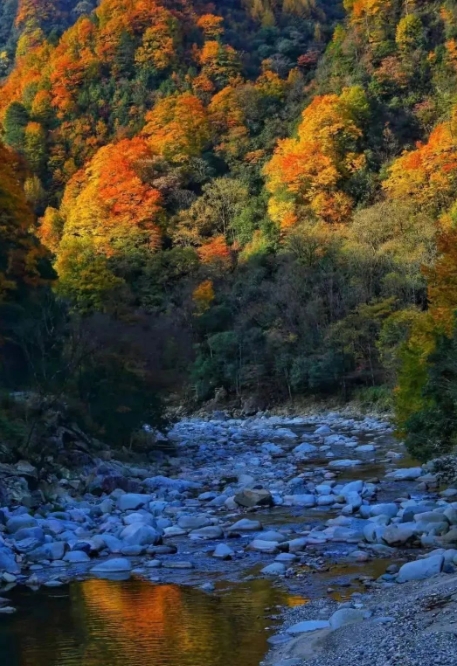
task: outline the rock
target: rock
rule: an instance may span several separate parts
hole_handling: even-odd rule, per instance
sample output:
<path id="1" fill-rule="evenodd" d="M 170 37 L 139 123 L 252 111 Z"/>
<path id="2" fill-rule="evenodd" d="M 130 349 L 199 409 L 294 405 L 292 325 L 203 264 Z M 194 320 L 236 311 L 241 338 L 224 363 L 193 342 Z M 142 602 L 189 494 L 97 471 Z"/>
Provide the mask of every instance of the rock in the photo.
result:
<path id="1" fill-rule="evenodd" d="M 91 573 L 98 574 L 106 574 L 122 572 L 131 572 L 132 566 L 129 560 L 125 558 L 113 558 L 99 563 L 91 569 Z"/>
<path id="2" fill-rule="evenodd" d="M 132 510 L 134 511 L 143 507 L 147 505 L 152 499 L 150 495 L 133 493 L 125 493 L 119 497 L 118 502 L 118 507 L 120 511 L 127 511 Z"/>
<path id="3" fill-rule="evenodd" d="M 365 615 L 364 611 L 359 610 L 350 608 L 343 608 L 336 611 L 330 618 L 329 624 L 332 630 L 336 630 L 346 625 L 355 623 L 360 622 L 364 620 Z"/>
<path id="4" fill-rule="evenodd" d="M 28 514 L 23 514 L 14 516 L 7 521 L 6 527 L 8 532 L 13 534 L 18 531 L 23 529 L 37 527 L 38 523 L 36 519 Z"/>
<path id="5" fill-rule="evenodd" d="M 186 530 L 183 529 L 177 526 L 172 526 L 164 529 L 164 537 L 169 538 L 182 536 L 186 534 Z"/>
<path id="6" fill-rule="evenodd" d="M 355 492 L 361 494 L 364 488 L 364 482 L 361 480 L 357 480 L 348 483 L 344 485 L 340 492 L 341 495 L 345 497 L 350 493 Z"/>
<path id="7" fill-rule="evenodd" d="M 23 528 L 14 533 L 14 540 L 17 542 L 22 541 L 28 539 L 32 539 L 42 544 L 45 540 L 45 536 L 43 531 L 41 527 L 31 527 L 29 528 Z"/>
<path id="8" fill-rule="evenodd" d="M 310 444 L 306 442 L 303 442 L 297 446 L 293 449 L 293 453 L 297 455 L 305 455 L 313 453 L 317 450 L 317 446 Z"/>
<path id="9" fill-rule="evenodd" d="M 217 546 L 213 553 L 213 557 L 224 560 L 232 559 L 235 554 L 233 550 L 230 547 L 223 543 L 217 545 Z"/>
<path id="10" fill-rule="evenodd" d="M 27 555 L 28 559 L 32 561 L 51 560 L 59 560 L 63 559 L 65 552 L 66 548 L 66 544 L 63 542 L 53 542 L 51 543 L 47 543 L 32 551 Z"/>
<path id="11" fill-rule="evenodd" d="M 444 559 L 443 555 L 436 555 L 404 564 L 401 568 L 396 579 L 398 583 L 403 583 L 415 580 L 424 580 L 441 572 L 444 563 Z"/>
<path id="12" fill-rule="evenodd" d="M 247 508 L 251 508 L 255 506 L 272 506 L 274 502 L 271 493 L 265 489 L 243 489 L 243 490 L 235 494 L 235 502 L 239 505 Z"/>
<path id="13" fill-rule="evenodd" d="M 381 515 L 389 516 L 387 517 L 392 518 L 396 516 L 398 512 L 398 506 L 394 503 L 385 503 L 373 505 L 369 507 L 369 516 L 373 517 Z"/>
<path id="14" fill-rule="evenodd" d="M 304 551 L 308 543 L 308 538 L 306 537 L 302 537 L 300 538 L 293 539 L 288 542 L 289 552 L 292 553 Z"/>
<path id="15" fill-rule="evenodd" d="M 300 634 L 329 628 L 330 626 L 329 621 L 319 620 L 306 620 L 293 625 L 286 630 L 287 633 L 291 635 L 296 635 Z"/>
<path id="16" fill-rule="evenodd" d="M 375 446 L 372 444 L 365 444 L 355 447 L 354 450 L 356 452 L 371 452 L 375 451 Z"/>
<path id="17" fill-rule="evenodd" d="M 275 541 L 265 541 L 258 539 L 256 539 L 249 544 L 249 549 L 272 554 L 277 553 L 279 544 Z"/>
<path id="18" fill-rule="evenodd" d="M 194 568 L 194 566 L 192 562 L 188 561 L 165 561 L 161 563 L 163 567 L 175 569 L 190 569 Z"/>
<path id="19" fill-rule="evenodd" d="M 417 540 L 416 531 L 416 525 L 412 523 L 401 523 L 399 524 L 390 525 L 385 528 L 382 537 L 384 542 L 393 547 L 399 546 L 403 546 L 413 541 Z"/>
<path id="20" fill-rule="evenodd" d="M 405 468 L 399 469 L 392 473 L 387 475 L 395 480 L 400 481 L 415 480 L 419 478 L 422 474 L 422 467 L 415 467 L 413 468 Z"/>
<path id="21" fill-rule="evenodd" d="M 275 562 L 269 565 L 268 565 L 261 570 L 261 573 L 268 575 L 282 575 L 285 573 L 286 569 L 285 565 L 280 562 Z"/>
<path id="22" fill-rule="evenodd" d="M 337 460 L 333 460 L 329 462 L 328 466 L 331 468 L 346 468 L 356 466 L 362 463 L 362 461 L 357 459 L 341 459 Z"/>
<path id="23" fill-rule="evenodd" d="M 11 614 L 15 613 L 17 609 L 11 606 L 4 606 L 0 608 L 0 614 Z"/>
<path id="24" fill-rule="evenodd" d="M 138 524 L 128 525 L 121 533 L 120 536 L 126 546 L 137 546 L 156 545 L 161 543 L 161 533 L 151 526 Z"/>
<path id="25" fill-rule="evenodd" d="M 202 528 L 207 527 L 212 525 L 212 520 L 208 515 L 204 514 L 195 514 L 191 515 L 184 515 L 180 516 L 177 522 L 178 526 L 182 529 L 187 530 L 193 530 Z"/>
<path id="26" fill-rule="evenodd" d="M 333 504 L 337 501 L 337 497 L 334 495 L 321 495 L 317 497 L 317 505 L 320 506 L 328 506 Z"/>
<path id="27" fill-rule="evenodd" d="M 84 551 L 80 551 L 74 550 L 76 551 L 71 551 L 67 552 L 63 559 L 65 562 L 74 563 L 85 563 L 90 561 L 89 557 Z"/>
<path id="28" fill-rule="evenodd" d="M 255 520 L 245 519 L 241 519 L 229 527 L 227 531 L 232 532 L 258 531 L 262 530 L 262 525 L 259 521 Z"/>
<path id="29" fill-rule="evenodd" d="M 332 432 L 331 428 L 327 425 L 323 425 L 319 427 L 315 430 L 314 434 L 320 436 L 328 436 L 332 434 Z"/>
<path id="30" fill-rule="evenodd" d="M 288 495 L 284 498 L 287 504 L 294 506 L 313 507 L 316 503 L 316 497 L 312 494 L 300 494 L 298 495 Z"/>
<path id="31" fill-rule="evenodd" d="M 16 560 L 12 551 L 4 549 L 6 550 L 0 550 L 0 572 L 6 572 L 12 574 L 19 574 L 21 570 Z"/>
<path id="32" fill-rule="evenodd" d="M 191 531 L 189 535 L 190 539 L 199 540 L 197 539 L 207 540 L 218 539 L 223 537 L 223 530 L 218 526 L 208 526 L 202 528 Z"/>
<path id="33" fill-rule="evenodd" d="M 284 552 L 279 554 L 275 557 L 275 561 L 279 562 L 292 563 L 296 561 L 298 557 L 294 554 L 289 552 Z"/>

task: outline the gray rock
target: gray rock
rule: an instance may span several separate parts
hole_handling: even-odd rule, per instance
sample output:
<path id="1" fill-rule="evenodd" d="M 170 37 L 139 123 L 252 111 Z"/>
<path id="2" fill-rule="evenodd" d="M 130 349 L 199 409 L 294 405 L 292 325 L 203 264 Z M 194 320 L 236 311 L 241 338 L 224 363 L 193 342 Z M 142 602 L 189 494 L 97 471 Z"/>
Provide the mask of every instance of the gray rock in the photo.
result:
<path id="1" fill-rule="evenodd" d="M 403 546 L 417 539 L 417 526 L 412 523 L 401 523 L 399 524 L 389 525 L 384 530 L 382 538 L 388 545 L 394 547 L 399 546 Z"/>
<path id="2" fill-rule="evenodd" d="M 255 520 L 245 519 L 241 519 L 229 527 L 228 530 L 230 532 L 259 531 L 262 529 L 262 525 L 259 521 Z"/>
<path id="3" fill-rule="evenodd" d="M 189 535 L 190 539 L 199 540 L 197 539 L 208 540 L 217 539 L 222 538 L 223 534 L 223 530 L 218 526 L 209 526 L 191 531 Z"/>
<path id="4" fill-rule="evenodd" d="M 132 493 L 125 493 L 119 497 L 118 502 L 118 507 L 120 511 L 136 510 L 147 505 L 151 500 L 151 495 Z"/>
<path id="5" fill-rule="evenodd" d="M 394 503 L 385 503 L 373 505 L 369 507 L 369 515 L 372 517 L 383 515 L 387 516 L 391 518 L 395 517 L 398 512 L 398 506 Z"/>
<path id="6" fill-rule="evenodd" d="M 13 534 L 18 531 L 23 529 L 37 527 L 38 523 L 36 519 L 28 514 L 23 514 L 14 516 L 7 521 L 6 526 L 8 532 Z"/>
<path id="7" fill-rule="evenodd" d="M 233 550 L 230 547 L 223 543 L 217 545 L 217 546 L 213 553 L 213 557 L 224 560 L 232 559 L 235 554 Z"/>
<path id="8" fill-rule="evenodd" d="M 341 608 L 334 613 L 330 618 L 330 626 L 332 630 L 336 630 L 340 628 L 349 624 L 360 622 L 364 620 L 365 615 L 364 611 L 359 610 L 350 608 Z"/>
<path id="9" fill-rule="evenodd" d="M 444 563 L 444 559 L 443 555 L 436 555 L 404 564 L 400 569 L 397 578 L 397 583 L 403 583 L 415 580 L 424 580 L 441 572 Z"/>
<path id="10" fill-rule="evenodd" d="M 275 562 L 269 565 L 268 565 L 261 570 L 261 573 L 268 575 L 282 575 L 285 573 L 286 569 L 285 565 L 280 562 Z"/>
<path id="11" fill-rule="evenodd" d="M 99 563 L 91 569 L 91 573 L 100 574 L 106 574 L 122 572 L 131 572 L 132 566 L 129 560 L 125 558 L 113 558 Z"/>
<path id="12" fill-rule="evenodd" d="M 422 472 L 422 467 L 415 467 L 413 468 L 405 468 L 399 469 L 392 473 L 386 476 L 391 476 L 394 480 L 401 481 L 411 480 L 415 480 L 421 476 Z"/>
<path id="13" fill-rule="evenodd" d="M 137 546 L 156 545 L 161 543 L 161 533 L 153 527 L 146 525 L 133 524 L 128 526 L 121 532 L 120 536 L 124 543 L 124 545 L 131 546 Z"/>
<path id="14" fill-rule="evenodd" d="M 331 468 L 341 469 L 356 466 L 362 463 L 362 461 L 357 459 L 341 459 L 337 460 L 333 460 L 328 463 L 328 466 Z"/>
<path id="15" fill-rule="evenodd" d="M 20 574 L 20 568 L 18 564 L 15 559 L 13 552 L 8 550 L 0 550 L 0 572 L 6 572 L 12 574 Z"/>
<path id="16" fill-rule="evenodd" d="M 265 541 L 258 539 L 253 540 L 249 545 L 249 549 L 258 551 L 272 554 L 277 553 L 279 544 L 275 541 Z"/>
<path id="17" fill-rule="evenodd" d="M 63 559 L 65 552 L 66 548 L 66 544 L 63 542 L 53 542 L 51 543 L 47 543 L 32 551 L 28 555 L 28 559 L 32 561 L 53 560 L 59 560 Z"/>
<path id="18" fill-rule="evenodd" d="M 89 557 L 84 551 L 80 551 L 74 550 L 76 551 L 71 551 L 67 552 L 63 559 L 65 562 L 74 563 L 85 563 L 90 561 Z"/>
<path id="19" fill-rule="evenodd" d="M 317 446 L 310 444 L 306 442 L 303 442 L 297 446 L 293 449 L 293 453 L 297 455 L 305 455 L 313 453 L 317 451 Z"/>
<path id="20" fill-rule="evenodd" d="M 265 489 L 243 489 L 243 490 L 235 494 L 235 502 L 239 505 L 247 508 L 251 508 L 255 506 L 272 506 L 274 502 L 271 493 Z"/>
<path id="21" fill-rule="evenodd" d="M 212 525 L 212 520 L 208 515 L 204 514 L 194 514 L 190 515 L 184 515 L 180 516 L 177 522 L 178 526 L 182 529 L 187 530 L 193 530 L 202 528 L 207 527 Z"/>
<path id="22" fill-rule="evenodd" d="M 292 553 L 304 551 L 308 543 L 308 538 L 306 537 L 298 537 L 300 538 L 293 539 L 288 542 L 289 552 Z"/>
<path id="23" fill-rule="evenodd" d="M 286 630 L 288 634 L 295 635 L 314 631 L 324 629 L 331 627 L 329 621 L 319 620 L 306 620 L 293 625 Z"/>
<path id="24" fill-rule="evenodd" d="M 328 436 L 332 434 L 332 432 L 331 428 L 327 425 L 321 425 L 316 429 L 314 434 L 320 436 Z"/>

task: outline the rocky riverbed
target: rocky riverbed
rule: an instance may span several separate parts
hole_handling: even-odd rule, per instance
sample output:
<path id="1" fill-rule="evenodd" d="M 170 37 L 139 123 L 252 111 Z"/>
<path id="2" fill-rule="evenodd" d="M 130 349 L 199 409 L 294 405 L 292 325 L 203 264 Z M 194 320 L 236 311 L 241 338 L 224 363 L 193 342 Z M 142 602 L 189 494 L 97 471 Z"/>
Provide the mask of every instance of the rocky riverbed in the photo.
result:
<path id="1" fill-rule="evenodd" d="M 0 614 L 14 613 L 7 594 L 16 585 L 57 587 L 75 578 L 141 578 L 155 582 L 175 582 L 198 586 L 210 593 L 216 581 L 268 577 L 313 602 L 284 616 L 286 630 L 273 637 L 271 663 L 314 658 L 309 644 L 330 645 L 334 632 L 345 631 L 345 626 L 368 622 L 390 627 L 391 621 L 370 606 L 373 595 L 396 594 L 402 589 L 440 574 L 451 580 L 457 561 L 457 489 L 439 488 L 437 478 L 409 459 L 402 447 L 393 437 L 389 423 L 370 417 L 353 417 L 338 412 L 302 417 L 258 416 L 234 420 L 221 413 L 210 419 L 189 419 L 178 422 L 168 434 L 172 448 L 153 463 L 141 467 L 105 460 L 72 473 L 59 481 L 52 501 L 37 490 L 21 494 L 15 491 L 33 477 L 33 469 L 21 462 L 5 487 L 10 493 L 9 504 L 0 509 Z M 376 663 L 357 660 L 336 663 Z"/>

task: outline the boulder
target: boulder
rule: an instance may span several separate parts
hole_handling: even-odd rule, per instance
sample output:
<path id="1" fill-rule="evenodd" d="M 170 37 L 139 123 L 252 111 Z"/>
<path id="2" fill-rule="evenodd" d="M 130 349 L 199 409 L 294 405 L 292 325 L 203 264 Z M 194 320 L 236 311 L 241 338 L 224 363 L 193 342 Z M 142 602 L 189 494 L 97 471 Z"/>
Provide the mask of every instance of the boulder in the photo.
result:
<path id="1" fill-rule="evenodd" d="M 286 568 L 285 565 L 280 562 L 274 562 L 269 565 L 268 565 L 261 570 L 261 573 L 268 575 L 282 575 L 286 572 Z"/>
<path id="2" fill-rule="evenodd" d="M 234 557 L 235 553 L 230 547 L 223 543 L 220 543 L 216 548 L 213 553 L 213 557 L 224 560 L 232 559 Z"/>
<path id="3" fill-rule="evenodd" d="M 47 543 L 39 547 L 28 553 L 28 558 L 29 560 L 38 562 L 44 560 L 62 560 L 65 553 L 66 545 L 64 542 L 54 542 L 50 543 Z"/>
<path id="4" fill-rule="evenodd" d="M 147 505 L 151 500 L 151 495 L 132 493 L 125 493 L 119 497 L 118 502 L 118 507 L 120 511 L 127 511 L 132 510 L 134 511 L 143 507 Z"/>
<path id="5" fill-rule="evenodd" d="M 272 541 L 264 541 L 260 539 L 254 539 L 249 545 L 249 549 L 258 551 L 266 553 L 274 554 L 278 552 L 278 546 L 279 546 L 278 542 Z"/>
<path id="6" fill-rule="evenodd" d="M 364 620 L 365 615 L 364 611 L 355 609 L 347 608 L 343 608 L 336 611 L 330 618 L 329 622 L 331 630 L 336 630 L 346 625 L 355 623 L 360 622 Z"/>
<path id="7" fill-rule="evenodd" d="M 416 580 L 423 580 L 431 577 L 441 572 L 444 562 L 444 555 L 435 555 L 430 557 L 405 564 L 401 567 L 396 580 L 399 583 L 403 583 Z"/>
<path id="8" fill-rule="evenodd" d="M 81 551 L 75 550 L 76 551 L 71 551 L 66 554 L 63 559 L 69 563 L 85 563 L 90 561 L 89 557 L 84 551 L 80 550 Z"/>
<path id="9" fill-rule="evenodd" d="M 161 543 L 161 533 L 151 526 L 138 524 L 132 524 L 123 529 L 119 537 L 123 540 L 123 545 L 132 546 L 139 546 L 156 545 Z"/>
<path id="10" fill-rule="evenodd" d="M 208 540 L 219 539 L 223 537 L 223 530 L 218 526 L 212 525 L 205 527 L 201 528 L 191 531 L 189 535 L 190 539 L 197 540 Z"/>
<path id="11" fill-rule="evenodd" d="M 311 444 L 306 442 L 303 442 L 297 446 L 293 449 L 293 453 L 297 455 L 306 455 L 311 454 L 317 451 L 317 446 Z"/>
<path id="12" fill-rule="evenodd" d="M 398 512 L 398 506 L 394 503 L 383 503 L 379 504 L 373 505 L 369 507 L 369 516 L 373 517 L 383 515 L 388 516 L 390 519 L 396 516 Z"/>
<path id="13" fill-rule="evenodd" d="M 208 515 L 204 514 L 191 514 L 180 516 L 177 522 L 178 527 L 185 530 L 194 530 L 210 526 L 212 525 L 212 520 Z"/>
<path id="14" fill-rule="evenodd" d="M 13 534 L 23 529 L 37 527 L 38 523 L 36 519 L 28 514 L 19 514 L 21 515 L 14 516 L 7 521 L 6 526 L 8 532 Z"/>
<path id="15" fill-rule="evenodd" d="M 98 574 L 106 574 L 122 572 L 131 572 L 132 566 L 129 560 L 125 558 L 113 558 L 99 563 L 91 569 L 91 573 Z"/>
<path id="16" fill-rule="evenodd" d="M 321 620 L 306 620 L 293 625 L 286 630 L 287 633 L 293 635 L 297 635 L 318 630 L 326 629 L 330 627 L 329 621 Z"/>
<path id="17" fill-rule="evenodd" d="M 262 530 L 262 525 L 259 521 L 255 520 L 245 519 L 241 519 L 229 527 L 227 531 L 232 532 L 258 531 Z"/>
<path id="18" fill-rule="evenodd" d="M 9 550 L 5 549 L 6 550 L 0 550 L 0 573 L 4 573 L 6 572 L 12 574 L 19 574 L 21 570 L 15 559 L 13 552 Z"/>
<path id="19" fill-rule="evenodd" d="M 257 506 L 272 506 L 274 503 L 271 493 L 265 489 L 243 489 L 243 490 L 235 494 L 235 502 L 239 505 L 247 508 L 251 508 Z"/>
<path id="20" fill-rule="evenodd" d="M 417 538 L 417 525 L 413 523 L 401 523 L 387 526 L 384 531 L 382 537 L 385 543 L 393 547 L 403 546 L 416 540 Z"/>

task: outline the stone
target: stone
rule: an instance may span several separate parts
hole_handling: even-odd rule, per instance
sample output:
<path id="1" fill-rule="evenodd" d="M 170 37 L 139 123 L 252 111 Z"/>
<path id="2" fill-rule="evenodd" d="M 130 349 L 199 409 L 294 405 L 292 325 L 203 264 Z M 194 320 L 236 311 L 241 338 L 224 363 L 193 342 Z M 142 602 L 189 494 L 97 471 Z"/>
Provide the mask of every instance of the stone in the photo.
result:
<path id="1" fill-rule="evenodd" d="M 390 519 L 396 516 L 398 512 L 398 506 L 394 503 L 385 503 L 373 505 L 369 507 L 369 516 L 372 517 L 383 515 L 388 516 Z"/>
<path id="2" fill-rule="evenodd" d="M 292 553 L 304 551 L 309 541 L 307 537 L 298 537 L 300 538 L 293 539 L 288 542 L 289 552 Z"/>
<path id="3" fill-rule="evenodd" d="M 354 492 L 358 493 L 362 493 L 364 486 L 364 482 L 361 480 L 357 480 L 348 483 L 344 485 L 340 492 L 340 494 L 344 496 L 345 497 L 350 493 Z"/>
<path id="4" fill-rule="evenodd" d="M 384 531 L 382 537 L 385 543 L 392 547 L 403 546 L 416 540 L 417 540 L 416 531 L 417 526 L 412 523 L 401 523 L 387 526 Z"/>
<path id="5" fill-rule="evenodd" d="M 341 608 L 334 613 L 330 618 L 329 622 L 331 630 L 336 630 L 346 625 L 355 623 L 360 622 L 364 620 L 365 615 L 364 611 L 350 608 Z"/>
<path id="6" fill-rule="evenodd" d="M 415 467 L 413 468 L 405 468 L 399 469 L 392 473 L 393 474 L 386 475 L 398 481 L 417 480 L 422 474 L 422 467 Z"/>
<path id="7" fill-rule="evenodd" d="M 125 558 L 112 558 L 99 563 L 91 569 L 91 573 L 100 574 L 106 574 L 122 572 L 131 572 L 132 566 L 129 560 Z"/>
<path id="8" fill-rule="evenodd" d="M 183 529 L 177 526 L 172 526 L 164 529 L 164 537 L 169 538 L 182 536 L 186 534 L 186 530 Z"/>
<path id="9" fill-rule="evenodd" d="M 5 572 L 13 574 L 19 574 L 21 570 L 16 560 L 12 551 L 6 550 L 0 550 L 0 572 Z"/>
<path id="10" fill-rule="evenodd" d="M 37 527 L 38 523 L 36 519 L 28 514 L 23 514 L 14 516 L 8 520 L 6 524 L 6 528 L 8 532 L 13 534 L 18 531 L 26 528 L 30 528 Z"/>
<path id="11" fill-rule="evenodd" d="M 362 463 L 362 461 L 357 459 L 340 459 L 336 460 L 333 460 L 328 463 L 328 466 L 331 468 L 341 469 L 356 466 Z"/>
<path id="12" fill-rule="evenodd" d="M 65 562 L 72 563 L 85 563 L 90 561 L 89 557 L 84 551 L 80 550 L 71 551 L 67 552 L 63 559 Z"/>
<path id="13" fill-rule="evenodd" d="M 194 566 L 192 562 L 188 561 L 165 561 L 161 563 L 163 567 L 175 569 L 190 569 L 194 568 Z"/>
<path id="14" fill-rule="evenodd" d="M 317 505 L 320 506 L 328 506 L 334 504 L 338 498 L 334 495 L 321 495 L 317 497 Z"/>
<path id="15" fill-rule="evenodd" d="M 151 495 L 132 493 L 125 493 L 119 497 L 118 502 L 118 507 L 120 511 L 127 511 L 132 510 L 134 511 L 143 507 L 147 505 L 151 500 Z"/>
<path id="16" fill-rule="evenodd" d="M 441 572 L 444 563 L 444 559 L 443 555 L 435 555 L 424 559 L 418 560 L 404 564 L 401 568 L 396 579 L 398 583 L 403 583 L 415 580 L 423 580 L 431 577 Z"/>
<path id="17" fill-rule="evenodd" d="M 266 553 L 274 554 L 278 552 L 278 548 L 279 544 L 275 541 L 265 541 L 258 539 L 256 539 L 249 544 L 249 549 L 258 551 Z"/>
<path id="18" fill-rule="evenodd" d="M 27 555 L 28 559 L 32 561 L 51 560 L 59 560 L 63 559 L 65 552 L 66 548 L 66 544 L 63 542 L 53 542 L 51 543 L 47 543 L 32 551 Z"/>
<path id="19" fill-rule="evenodd" d="M 217 545 L 217 546 L 213 553 L 213 557 L 224 560 L 232 559 L 235 554 L 233 550 L 230 547 L 223 543 Z"/>
<path id="20" fill-rule="evenodd" d="M 179 527 L 184 530 L 193 530 L 202 528 L 207 527 L 212 525 L 212 520 L 208 515 L 204 514 L 191 514 L 180 516 L 177 522 L 178 526 Z"/>
<path id="21" fill-rule="evenodd" d="M 306 442 L 303 442 L 297 446 L 293 449 L 293 453 L 297 455 L 305 455 L 313 453 L 317 451 L 317 446 L 310 444 Z"/>
<path id="22" fill-rule="evenodd" d="M 280 562 L 275 562 L 269 565 L 268 565 L 261 570 L 261 574 L 262 573 L 266 575 L 282 575 L 285 573 L 286 569 L 285 565 Z"/>
<path id="23" fill-rule="evenodd" d="M 294 554 L 289 552 L 284 552 L 279 554 L 275 557 L 275 561 L 279 562 L 292 563 L 296 561 L 298 557 Z"/>
<path id="24" fill-rule="evenodd" d="M 218 526 L 208 526 L 202 528 L 191 531 L 189 535 L 189 539 L 199 540 L 197 539 L 207 540 L 218 539 L 223 537 L 223 530 Z"/>
<path id="25" fill-rule="evenodd" d="M 291 635 L 297 635 L 318 630 L 327 629 L 330 627 L 329 621 L 319 620 L 306 620 L 293 625 L 286 630 L 287 633 Z"/>
<path id="26" fill-rule="evenodd" d="M 137 546 L 156 545 L 161 543 L 161 533 L 151 526 L 138 524 L 128 525 L 121 533 L 120 536 L 124 543 L 124 545 L 131 546 Z"/>
<path id="27" fill-rule="evenodd" d="M 274 502 L 271 493 L 265 489 L 243 489 L 243 490 L 235 494 L 235 502 L 239 505 L 247 508 L 251 508 L 257 506 L 272 506 Z"/>
<path id="28" fill-rule="evenodd" d="M 332 432 L 331 428 L 327 425 L 323 425 L 319 427 L 315 430 L 314 434 L 320 436 L 328 436 L 332 434 Z"/>
<path id="29" fill-rule="evenodd" d="M 297 495 L 289 495 L 284 498 L 287 504 L 289 504 L 293 506 L 314 507 L 316 503 L 316 497 L 312 494 L 301 494 Z"/>
<path id="30" fill-rule="evenodd" d="M 258 531 L 262 530 L 262 525 L 259 521 L 255 520 L 246 519 L 242 519 L 231 525 L 228 529 L 229 532 L 237 532 L 254 531 Z"/>

